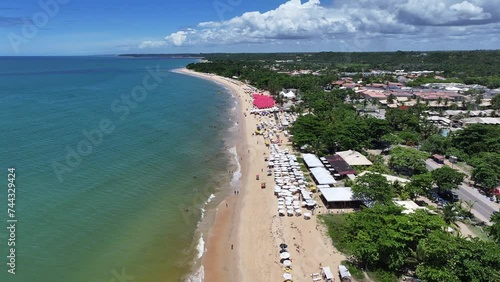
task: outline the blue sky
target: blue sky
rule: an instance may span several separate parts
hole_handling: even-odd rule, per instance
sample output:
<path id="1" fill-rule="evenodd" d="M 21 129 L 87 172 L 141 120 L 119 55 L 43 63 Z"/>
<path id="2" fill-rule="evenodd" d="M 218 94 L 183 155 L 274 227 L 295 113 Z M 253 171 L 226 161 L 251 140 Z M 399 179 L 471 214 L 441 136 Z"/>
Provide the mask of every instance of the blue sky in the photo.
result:
<path id="1" fill-rule="evenodd" d="M 497 49 L 500 44 L 500 5 L 494 0 L 359 0 L 355 1 L 341 0 L 328 1 L 310 0 L 186 0 L 176 1 L 143 0 L 139 1 L 125 0 L 85 0 L 43 0 L 37 1 L 17 0 L 1 0 L 0 8 L 0 55 L 73 55 L 139 53 L 229 52 L 346 51 L 422 50 L 465 49 Z M 57 9 L 53 13 L 42 6 L 40 2 Z"/>

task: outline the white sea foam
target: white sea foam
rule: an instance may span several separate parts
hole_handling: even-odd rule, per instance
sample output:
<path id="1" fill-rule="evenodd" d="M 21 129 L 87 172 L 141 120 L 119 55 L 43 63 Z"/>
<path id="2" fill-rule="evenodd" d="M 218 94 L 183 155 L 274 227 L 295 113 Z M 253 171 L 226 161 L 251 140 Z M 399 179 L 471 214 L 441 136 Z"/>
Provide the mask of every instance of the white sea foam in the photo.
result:
<path id="1" fill-rule="evenodd" d="M 241 166 L 239 161 L 239 157 L 237 152 L 236 147 L 233 147 L 228 149 L 231 154 L 232 154 L 237 166 L 237 170 L 233 173 L 232 178 L 230 183 L 233 188 L 237 186 L 242 176 L 241 170 Z"/>
<path id="2" fill-rule="evenodd" d="M 203 235 L 200 231 L 200 236 L 198 241 L 197 248 L 198 253 L 197 254 L 197 259 L 200 259 L 203 255 L 205 251 L 205 242 L 203 238 Z"/>
<path id="3" fill-rule="evenodd" d="M 207 200 L 206 203 L 207 204 L 211 202 L 211 200 L 215 198 L 215 195 L 213 194 L 211 194 Z"/>
<path id="4" fill-rule="evenodd" d="M 198 267 L 198 270 L 192 274 L 187 278 L 186 282 L 203 282 L 204 280 L 204 268 L 202 264 L 199 269 Z"/>
<path id="5" fill-rule="evenodd" d="M 201 213 L 201 217 L 199 221 L 198 222 L 197 226 L 199 226 L 199 225 L 204 217 L 206 209 L 205 211 L 205 208 L 200 208 Z"/>

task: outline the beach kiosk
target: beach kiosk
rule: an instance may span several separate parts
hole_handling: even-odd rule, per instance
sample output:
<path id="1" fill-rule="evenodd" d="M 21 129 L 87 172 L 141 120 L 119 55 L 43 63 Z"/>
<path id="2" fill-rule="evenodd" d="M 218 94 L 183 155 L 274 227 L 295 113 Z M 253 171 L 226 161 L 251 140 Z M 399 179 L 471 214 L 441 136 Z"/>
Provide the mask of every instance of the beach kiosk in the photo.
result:
<path id="1" fill-rule="evenodd" d="M 330 269 L 330 267 L 322 267 L 321 270 L 321 274 L 326 282 L 334 282 L 334 278 L 332 273 Z"/>
<path id="2" fill-rule="evenodd" d="M 351 275 L 346 266 L 342 265 L 339 265 L 338 269 L 341 282 L 351 282 Z"/>

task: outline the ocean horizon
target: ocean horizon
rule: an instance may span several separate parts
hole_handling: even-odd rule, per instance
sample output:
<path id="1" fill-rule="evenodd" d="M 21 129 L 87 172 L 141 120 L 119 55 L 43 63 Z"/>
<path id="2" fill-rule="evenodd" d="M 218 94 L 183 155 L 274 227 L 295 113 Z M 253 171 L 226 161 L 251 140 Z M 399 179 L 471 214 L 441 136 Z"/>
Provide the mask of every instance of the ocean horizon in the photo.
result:
<path id="1" fill-rule="evenodd" d="M 80 282 L 121 281 L 132 277 L 137 281 L 184 281 L 197 269 L 205 247 L 203 237 L 210 223 L 200 224 L 200 219 L 212 212 L 217 204 L 231 189 L 232 172 L 236 166 L 235 136 L 236 106 L 230 93 L 220 85 L 171 71 L 196 60 L 192 59 L 132 58 L 109 56 L 85 56 L 81 57 L 0 57 L 0 100 L 3 134 L 0 144 L 5 179 L 9 167 L 16 168 L 16 275 L 10 275 L 6 270 L 0 272 L 0 281 Z M 6 248 L 9 235 L 5 228 L 0 234 L 0 243 Z M 2 268 L 6 267 L 8 253 L 4 252 Z M 1 218 L 8 219 L 5 211 Z"/>

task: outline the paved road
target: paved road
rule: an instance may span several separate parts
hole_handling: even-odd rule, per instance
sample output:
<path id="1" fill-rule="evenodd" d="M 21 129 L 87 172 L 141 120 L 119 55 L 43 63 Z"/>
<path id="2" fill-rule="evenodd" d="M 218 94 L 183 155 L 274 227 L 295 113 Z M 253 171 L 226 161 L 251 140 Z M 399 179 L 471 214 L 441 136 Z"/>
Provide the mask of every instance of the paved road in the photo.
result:
<path id="1" fill-rule="evenodd" d="M 489 224 L 490 224 L 489 220 L 493 212 L 498 211 L 499 209 L 497 204 L 491 201 L 484 195 L 480 193 L 475 188 L 465 184 L 461 184 L 456 192 L 461 200 L 466 201 L 470 201 L 475 203 L 471 211 L 477 218 Z M 425 162 L 428 170 L 431 171 L 438 168 L 444 166 L 435 162 L 431 159 L 427 159 Z"/>
<path id="2" fill-rule="evenodd" d="M 457 191 L 459 198 L 465 201 L 470 201 L 475 202 L 472 211 L 478 219 L 483 221 L 488 222 L 493 212 L 497 211 L 498 209 L 493 202 L 489 200 L 486 196 L 481 194 L 474 188 L 464 184 L 462 184 Z"/>

